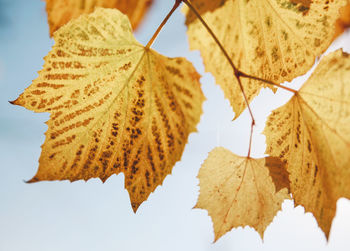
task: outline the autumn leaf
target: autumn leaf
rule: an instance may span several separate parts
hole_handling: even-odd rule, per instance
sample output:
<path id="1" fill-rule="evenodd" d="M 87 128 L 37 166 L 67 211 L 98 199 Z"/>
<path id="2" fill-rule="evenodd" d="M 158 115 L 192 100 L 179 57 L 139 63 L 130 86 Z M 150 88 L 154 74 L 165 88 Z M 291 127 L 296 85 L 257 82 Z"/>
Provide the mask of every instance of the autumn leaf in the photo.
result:
<path id="1" fill-rule="evenodd" d="M 50 36 L 52 36 L 55 31 L 72 19 L 74 19 L 84 13 L 89 13 L 93 12 L 96 7 L 112 8 L 116 8 L 128 16 L 132 25 L 134 29 L 139 25 L 143 17 L 154 0 L 43 0 L 47 2 L 46 3 L 46 9 L 48 17 L 48 21 L 50 30 Z"/>
<path id="2" fill-rule="evenodd" d="M 292 99 L 285 105 L 273 111 L 268 119 L 264 133 L 266 135 L 267 147 L 266 153 L 272 156 L 277 156 L 288 163 L 288 172 L 290 173 L 291 189 L 296 205 L 302 205 L 307 212 L 312 212 L 321 228 L 328 238 L 332 221 L 336 211 L 336 203 L 339 197 L 350 198 L 350 126 L 350 55 L 339 50 L 323 58 L 310 78 Z"/>
<path id="3" fill-rule="evenodd" d="M 345 30 L 346 29 L 350 27 L 350 0 L 348 0 L 348 4 L 340 9 L 340 15 L 336 23 L 336 29 L 334 37 L 336 38 L 337 37 L 341 35 Z"/>
<path id="4" fill-rule="evenodd" d="M 288 173 L 287 173 L 283 162 L 276 158 L 269 157 L 258 159 L 237 156 L 230 151 L 222 147 L 217 147 L 210 152 L 208 157 L 204 162 L 199 172 L 198 177 L 200 181 L 200 194 L 197 203 L 195 207 L 207 210 L 213 222 L 215 235 L 215 241 L 234 227 L 245 226 L 251 226 L 263 237 L 265 229 L 272 221 L 277 212 L 281 209 L 281 205 L 284 200 L 290 198 L 288 193 L 289 185 Z"/>
<path id="5" fill-rule="evenodd" d="M 125 186 L 129 193 L 134 212 L 140 206 L 171 171 L 175 163 L 180 159 L 190 132 L 195 131 L 202 111 L 201 107 L 204 97 L 200 88 L 199 75 L 191 64 L 185 58 L 167 58 L 137 42 L 133 36 L 131 26 L 126 16 L 117 10 L 99 8 L 93 14 L 83 15 L 64 26 L 54 34 L 55 45 L 45 58 L 45 64 L 38 77 L 13 103 L 34 111 L 51 113 L 45 140 L 39 162 L 38 172 L 29 182 L 48 180 L 68 180 L 72 181 L 97 177 L 104 181 L 113 174 L 125 173 Z"/>
<path id="6" fill-rule="evenodd" d="M 228 0 L 224 1 L 216 0 L 217 5 L 208 9 L 202 6 L 213 6 L 212 0 L 194 0 L 192 5 L 199 6 L 200 10 L 210 9 L 203 12 L 202 17 L 216 35 L 238 69 L 248 74 L 279 83 L 291 80 L 307 72 L 313 65 L 316 57 L 322 54 L 333 40 L 334 24 L 338 17 L 339 8 L 344 5 L 346 1 L 272 0 Z M 246 107 L 241 91 L 233 72 L 222 52 L 199 20 L 191 21 L 193 15 L 187 10 L 187 18 L 189 42 L 191 50 L 200 50 L 206 70 L 214 75 L 216 81 L 224 91 L 225 97 L 229 100 L 237 118 Z M 249 79 L 241 79 L 244 89 L 249 101 L 253 99 L 265 85 Z"/>

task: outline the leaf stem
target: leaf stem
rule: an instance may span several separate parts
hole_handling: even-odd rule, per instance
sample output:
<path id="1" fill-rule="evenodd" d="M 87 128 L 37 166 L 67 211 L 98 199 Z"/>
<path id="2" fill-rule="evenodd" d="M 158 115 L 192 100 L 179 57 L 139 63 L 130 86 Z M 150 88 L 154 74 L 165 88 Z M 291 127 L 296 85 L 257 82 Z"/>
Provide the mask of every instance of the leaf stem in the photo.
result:
<path id="1" fill-rule="evenodd" d="M 250 158 L 251 148 L 252 144 L 253 132 L 254 124 L 252 120 L 250 135 L 249 144 L 249 145 L 247 157 Z"/>
<path id="2" fill-rule="evenodd" d="M 249 102 L 244 91 L 243 85 L 242 85 L 241 81 L 241 77 L 260 81 L 286 90 L 295 94 L 299 93 L 298 92 L 298 91 L 293 89 L 265 79 L 254 76 L 249 75 L 239 70 L 234 64 L 228 53 L 223 46 L 219 40 L 216 36 L 213 31 L 203 19 L 199 13 L 195 8 L 189 1 L 190 0 L 182 0 L 196 16 L 214 40 L 229 63 L 232 68 L 234 72 L 234 74 L 237 80 L 243 96 L 248 109 L 252 120 L 250 137 L 249 141 L 248 158 L 250 157 L 252 142 L 253 133 L 253 129 L 255 125 L 255 120 L 252 112 L 250 106 Z"/>
<path id="3" fill-rule="evenodd" d="M 243 96 L 249 112 L 250 116 L 252 120 L 251 127 L 251 131 L 249 143 L 248 154 L 248 158 L 250 157 L 251 147 L 252 142 L 253 128 L 255 124 L 255 120 L 248 100 L 246 95 L 244 91 L 243 85 L 242 85 L 240 77 L 242 76 L 247 77 L 245 76 L 250 77 L 249 75 L 243 73 L 237 69 L 227 52 L 216 36 L 212 30 L 203 19 L 201 16 L 191 3 L 187 0 L 182 0 L 198 18 L 202 24 L 207 30 L 217 44 L 229 63 L 232 68 L 234 72 L 234 74 L 237 80 Z"/>
<path id="4" fill-rule="evenodd" d="M 182 0 L 193 12 L 197 17 L 210 34 L 228 61 L 233 70 L 236 77 L 238 80 L 240 77 L 249 78 L 255 80 L 257 80 L 268 84 L 273 85 L 291 92 L 293 93 L 297 93 L 297 90 L 272 82 L 272 81 L 261 78 L 255 76 L 249 75 L 241 71 L 235 66 L 227 52 L 216 36 L 212 30 L 203 19 L 201 16 L 192 4 L 187 0 Z M 249 109 L 249 103 L 248 105 L 247 99 L 243 90 L 243 87 L 241 83 L 239 83 L 241 89 L 246 102 Z"/>
<path id="5" fill-rule="evenodd" d="M 245 78 L 249 78 L 251 79 L 260 81 L 271 85 L 276 86 L 278 87 L 286 90 L 293 93 L 297 93 L 298 91 L 294 89 L 281 85 L 277 83 L 275 83 L 271 81 L 261 78 L 249 75 L 240 71 L 239 72 L 240 76 Z"/>
<path id="6" fill-rule="evenodd" d="M 236 68 L 227 52 L 216 36 L 212 30 L 203 19 L 199 13 L 191 3 L 187 0 L 182 0 L 190 9 L 197 17 L 210 34 L 220 48 L 222 52 L 226 58 L 233 69 L 235 74 L 238 73 L 238 69 Z"/>
<path id="7" fill-rule="evenodd" d="M 255 124 L 255 120 L 251 110 L 250 107 L 249 102 L 244 91 L 244 89 L 240 79 L 241 72 L 235 66 L 227 52 L 216 36 L 212 30 L 203 19 L 199 13 L 191 3 L 187 0 L 182 0 L 190 9 L 197 17 L 209 33 L 219 47 L 222 52 L 226 58 L 232 68 L 234 72 L 234 74 L 237 80 L 246 104 L 253 122 L 253 124 Z"/>
<path id="8" fill-rule="evenodd" d="M 176 9 L 177 9 L 182 1 L 180 0 L 175 0 L 175 1 L 174 5 L 170 11 L 161 23 L 149 41 L 145 47 L 147 49 L 149 49 L 165 24 L 166 24 L 168 20 Z"/>

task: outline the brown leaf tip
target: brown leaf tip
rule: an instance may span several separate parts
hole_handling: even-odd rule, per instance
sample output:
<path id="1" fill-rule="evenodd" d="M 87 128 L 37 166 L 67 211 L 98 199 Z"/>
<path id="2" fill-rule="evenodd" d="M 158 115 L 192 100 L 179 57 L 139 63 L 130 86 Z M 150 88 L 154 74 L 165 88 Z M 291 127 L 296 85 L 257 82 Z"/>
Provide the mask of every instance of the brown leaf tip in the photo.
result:
<path id="1" fill-rule="evenodd" d="M 32 183 L 36 183 L 36 182 L 40 181 L 37 177 L 33 177 L 33 178 L 27 181 L 23 181 L 28 184 Z"/>
<path id="2" fill-rule="evenodd" d="M 10 104 L 15 105 L 21 105 L 18 103 L 18 99 L 20 98 L 18 98 L 12 101 L 8 101 Z"/>
<path id="3" fill-rule="evenodd" d="M 140 203 L 132 202 L 131 205 L 134 213 L 136 214 L 137 211 L 140 205 Z"/>

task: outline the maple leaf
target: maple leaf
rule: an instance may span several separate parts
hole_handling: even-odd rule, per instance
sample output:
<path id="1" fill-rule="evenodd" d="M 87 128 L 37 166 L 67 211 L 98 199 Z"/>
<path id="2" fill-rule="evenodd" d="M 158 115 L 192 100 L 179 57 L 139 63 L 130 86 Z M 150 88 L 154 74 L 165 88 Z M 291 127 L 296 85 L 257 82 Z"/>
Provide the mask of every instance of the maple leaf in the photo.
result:
<path id="1" fill-rule="evenodd" d="M 339 50 L 323 58 L 309 79 L 292 99 L 288 103 L 272 112 L 268 119 L 264 133 L 266 135 L 267 147 L 266 153 L 272 156 L 277 156 L 287 162 L 290 175 L 292 195 L 297 205 L 302 205 L 307 212 L 312 212 L 321 228 L 328 238 L 332 221 L 335 214 L 337 200 L 341 197 L 350 198 L 350 153 L 350 131 L 349 127 L 350 121 L 350 55 Z"/>
<path id="2" fill-rule="evenodd" d="M 289 179 L 283 163 L 279 159 L 269 157 L 258 159 L 237 156 L 230 151 L 222 147 L 217 147 L 210 152 L 208 157 L 204 162 L 199 172 L 198 177 L 200 181 L 200 194 L 195 208 L 206 209 L 211 217 L 213 222 L 215 235 L 215 241 L 234 227 L 244 226 L 248 225 L 252 227 L 259 233 L 262 239 L 265 230 L 281 207 L 282 202 L 290 197 L 288 193 L 289 187 Z"/>
<path id="3" fill-rule="evenodd" d="M 96 7 L 112 8 L 116 8 L 128 16 L 132 25 L 134 29 L 139 25 L 143 17 L 151 5 L 154 0 L 43 0 L 46 1 L 46 9 L 48 17 L 48 21 L 50 30 L 50 36 L 52 36 L 55 31 L 72 19 L 74 19 L 84 13 L 88 14 L 93 12 Z"/>
<path id="4" fill-rule="evenodd" d="M 72 181 L 97 177 L 104 181 L 113 174 L 125 173 L 125 186 L 129 193 L 134 212 L 140 206 L 171 171 L 175 163 L 180 159 L 190 132 L 194 132 L 202 111 L 201 107 L 204 97 L 200 88 L 199 75 L 191 64 L 185 58 L 167 58 L 137 42 L 133 36 L 131 26 L 126 16 L 117 10 L 100 8 L 90 15 L 83 15 L 64 26 L 54 34 L 55 45 L 45 58 L 45 64 L 38 77 L 13 103 L 37 112 L 50 112 L 51 114 L 39 162 L 38 172 L 29 182 L 45 180 L 68 180 Z"/>
<path id="5" fill-rule="evenodd" d="M 237 68 L 247 74 L 279 83 L 290 80 L 307 72 L 313 65 L 316 57 L 322 54 L 333 40 L 335 22 L 339 15 L 339 8 L 344 5 L 346 1 L 274 0 L 228 0 L 224 1 L 216 0 L 216 9 L 202 7 L 207 5 L 214 6 L 211 0 L 194 0 L 193 5 L 205 10 L 202 17 L 216 35 Z M 199 20 L 192 21 L 192 14 L 187 14 L 188 36 L 191 50 L 200 50 L 206 70 L 212 73 L 224 92 L 225 97 L 229 100 L 237 118 L 247 106 L 244 99 L 234 74 L 222 52 Z M 246 78 L 242 80 L 243 87 L 249 101 L 253 99 L 265 85 Z"/>

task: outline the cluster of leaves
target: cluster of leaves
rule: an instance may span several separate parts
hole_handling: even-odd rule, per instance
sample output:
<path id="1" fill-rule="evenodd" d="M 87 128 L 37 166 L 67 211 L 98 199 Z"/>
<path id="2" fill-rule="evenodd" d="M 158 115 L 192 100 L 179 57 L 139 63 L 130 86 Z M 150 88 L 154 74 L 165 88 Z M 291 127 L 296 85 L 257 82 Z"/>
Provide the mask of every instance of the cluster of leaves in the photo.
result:
<path id="1" fill-rule="evenodd" d="M 307 72 L 331 43 L 349 24 L 349 2 L 316 0 L 215 0 L 177 0 L 163 24 L 182 1 L 190 8 L 184 8 L 191 50 L 200 50 L 207 71 L 212 73 L 232 106 L 236 118 L 245 110 L 263 87 L 287 89 L 295 94 L 287 104 L 273 111 L 267 121 L 265 131 L 268 157 L 257 159 L 250 158 L 250 145 L 247 157 L 240 157 L 221 147 L 212 150 L 199 171 L 200 193 L 196 207 L 207 210 L 213 221 L 216 240 L 234 227 L 250 225 L 262 235 L 280 208 L 283 201 L 292 197 L 296 205 L 301 205 L 314 215 L 320 227 L 328 237 L 338 198 L 350 198 L 350 65 L 350 55 L 341 50 L 325 55 L 312 75 L 299 91 L 285 87 L 281 84 Z M 37 112 L 50 112 L 50 118 L 37 173 L 29 182 L 48 180 L 86 180 L 97 177 L 104 181 L 111 175 L 123 172 L 125 176 L 125 187 L 129 193 L 134 212 L 164 180 L 181 156 L 190 133 L 195 131 L 201 115 L 204 98 L 199 81 L 200 77 L 190 62 L 183 58 L 167 58 L 149 48 L 161 27 L 157 31 L 146 47 L 136 41 L 132 33 L 132 27 L 136 27 L 152 1 L 146 0 L 94 0 L 46 0 L 50 32 L 56 43 L 45 59 L 45 63 L 36 80 L 12 103 Z M 254 118 L 252 114 L 252 130 L 254 125 Z"/>

